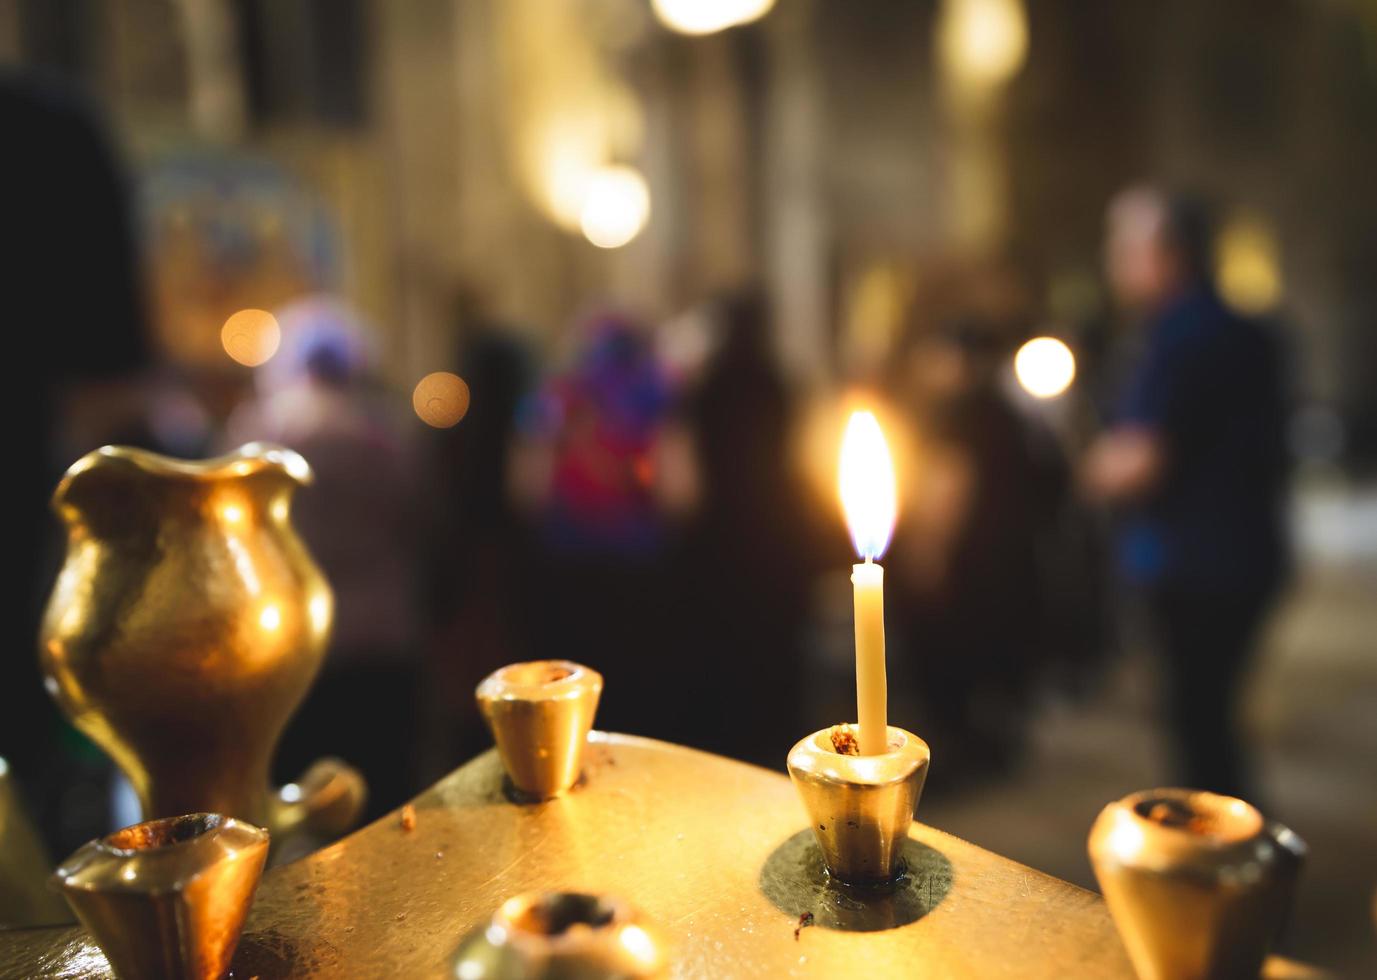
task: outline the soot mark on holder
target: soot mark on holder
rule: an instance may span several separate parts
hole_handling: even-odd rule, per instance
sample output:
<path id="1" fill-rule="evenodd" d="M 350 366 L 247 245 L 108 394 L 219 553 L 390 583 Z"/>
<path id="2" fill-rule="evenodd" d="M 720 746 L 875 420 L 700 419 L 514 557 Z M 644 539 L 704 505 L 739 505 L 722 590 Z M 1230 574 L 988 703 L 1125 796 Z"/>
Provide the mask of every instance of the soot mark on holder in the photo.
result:
<path id="1" fill-rule="evenodd" d="M 906 840 L 901 857 L 902 870 L 895 882 L 879 887 L 855 887 L 833 879 L 828 873 L 812 830 L 807 828 L 786 840 L 767 857 L 757 881 L 761 890 L 770 902 L 797 922 L 810 914 L 812 926 L 847 932 L 871 932 L 897 928 L 915 922 L 934 910 L 950 891 L 953 879 L 952 863 L 942 852 L 915 840 Z"/>

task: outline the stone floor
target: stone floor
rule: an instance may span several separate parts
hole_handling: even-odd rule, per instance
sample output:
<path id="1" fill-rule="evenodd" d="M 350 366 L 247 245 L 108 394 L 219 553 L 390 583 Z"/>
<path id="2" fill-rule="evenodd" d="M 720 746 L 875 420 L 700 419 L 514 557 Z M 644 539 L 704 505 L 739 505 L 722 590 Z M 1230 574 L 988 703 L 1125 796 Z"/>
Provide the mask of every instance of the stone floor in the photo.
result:
<path id="1" fill-rule="evenodd" d="M 1377 624 L 1377 489 L 1362 491 L 1332 486 L 1306 489 L 1295 512 L 1303 568 L 1268 631 L 1265 653 L 1251 681 L 1248 712 L 1271 812 L 1309 842 L 1310 854 L 1283 951 L 1347 977 L 1377 977 Z M 919 819 L 1047 872 L 1093 889 L 1094 882 L 1084 848 L 1086 834 L 1101 805 L 1121 794 L 1167 781 L 1168 773 L 1155 716 L 1153 664 L 1146 652 L 1126 655 L 1099 696 L 1084 705 L 1050 705 L 1037 721 L 1031 762 L 1012 780 L 945 798 L 939 796 L 920 805 Z"/>

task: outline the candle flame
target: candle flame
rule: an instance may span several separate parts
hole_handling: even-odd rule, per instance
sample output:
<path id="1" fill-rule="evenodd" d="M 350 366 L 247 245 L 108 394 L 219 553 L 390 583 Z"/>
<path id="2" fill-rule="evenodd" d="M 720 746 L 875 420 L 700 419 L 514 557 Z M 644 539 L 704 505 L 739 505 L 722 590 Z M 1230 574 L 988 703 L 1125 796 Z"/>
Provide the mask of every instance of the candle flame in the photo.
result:
<path id="1" fill-rule="evenodd" d="M 869 411 L 855 411 L 850 417 L 842 442 L 840 458 L 840 498 L 857 554 L 867 560 L 879 559 L 888 547 L 896 519 L 897 495 L 894 464 L 875 415 Z"/>

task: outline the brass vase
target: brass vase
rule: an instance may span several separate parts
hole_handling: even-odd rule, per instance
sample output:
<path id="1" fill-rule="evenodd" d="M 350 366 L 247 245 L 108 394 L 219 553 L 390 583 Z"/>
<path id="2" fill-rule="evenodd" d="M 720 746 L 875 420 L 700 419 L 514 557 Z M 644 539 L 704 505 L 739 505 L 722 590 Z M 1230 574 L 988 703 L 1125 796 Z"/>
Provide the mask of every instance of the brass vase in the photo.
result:
<path id="1" fill-rule="evenodd" d="M 312 829 L 313 817 L 337 833 L 362 808 L 363 786 L 356 773 L 334 760 L 316 764 L 308 780 L 281 793 L 269 789 L 270 764 L 279 736 L 316 676 L 328 641 L 333 613 L 333 593 L 291 525 L 290 506 L 294 490 L 311 481 L 310 467 L 295 451 L 253 442 L 226 456 L 204 461 L 178 461 L 138 449 L 105 446 L 73 463 L 55 491 L 52 505 L 68 530 L 66 558 L 47 604 L 40 640 L 42 666 L 48 688 L 72 722 L 112 756 L 131 781 L 141 801 L 145 819 L 198 812 L 220 813 L 280 832 Z"/>

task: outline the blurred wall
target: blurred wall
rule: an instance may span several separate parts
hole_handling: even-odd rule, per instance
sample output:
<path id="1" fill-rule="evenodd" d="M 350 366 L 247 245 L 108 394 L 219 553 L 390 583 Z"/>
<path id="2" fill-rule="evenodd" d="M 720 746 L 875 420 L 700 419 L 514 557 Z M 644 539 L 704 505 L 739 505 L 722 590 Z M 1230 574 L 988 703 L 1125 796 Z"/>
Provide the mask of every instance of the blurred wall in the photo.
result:
<path id="1" fill-rule="evenodd" d="M 388 372 L 407 385 L 451 356 L 459 295 L 558 347 L 571 316 L 608 300 L 656 317 L 677 310 L 715 289 L 758 278 L 770 285 L 779 315 L 779 352 L 795 376 L 822 380 L 836 371 L 854 321 L 853 301 L 938 252 L 1011 247 L 1064 294 L 1094 299 L 1103 204 L 1114 190 L 1139 177 L 1163 177 L 1203 189 L 1268 233 L 1279 255 L 1285 308 L 1303 337 L 1305 393 L 1346 411 L 1357 451 L 1377 458 L 1377 148 L 1377 12 L 1365 1 L 1228 0 L 1119 4 L 1000 1 L 1017 15 L 1008 71 L 975 85 L 944 46 L 959 1 L 868 0 L 864 5 L 782 0 L 762 22 L 707 37 L 676 36 L 656 23 L 645 0 L 61 0 L 14 0 L 0 9 L 0 57 L 55 70 L 82 83 L 111 111 L 128 149 L 141 164 L 190 147 L 275 161 L 327 205 L 341 238 L 340 285 L 387 333 Z M 598 250 L 551 214 L 563 167 L 593 155 L 639 168 L 651 186 L 651 220 L 625 248 Z"/>

